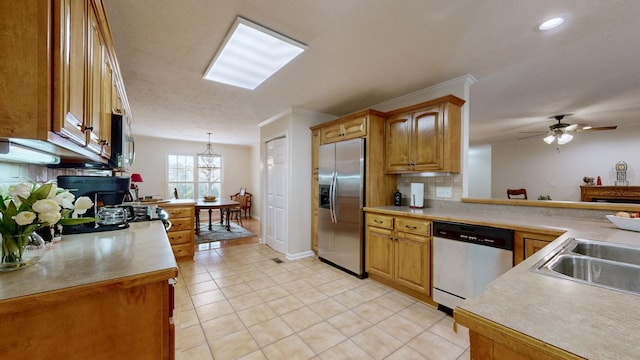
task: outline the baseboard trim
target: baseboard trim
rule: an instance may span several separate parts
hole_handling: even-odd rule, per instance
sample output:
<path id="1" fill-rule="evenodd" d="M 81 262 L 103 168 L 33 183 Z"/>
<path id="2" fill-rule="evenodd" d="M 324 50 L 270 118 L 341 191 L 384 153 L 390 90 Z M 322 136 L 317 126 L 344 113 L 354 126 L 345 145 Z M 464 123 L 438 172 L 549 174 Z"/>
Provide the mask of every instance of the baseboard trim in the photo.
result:
<path id="1" fill-rule="evenodd" d="M 288 253 L 285 255 L 288 260 L 297 260 L 308 257 L 315 256 L 315 253 L 312 251 L 311 250 L 307 251 L 293 254 Z"/>

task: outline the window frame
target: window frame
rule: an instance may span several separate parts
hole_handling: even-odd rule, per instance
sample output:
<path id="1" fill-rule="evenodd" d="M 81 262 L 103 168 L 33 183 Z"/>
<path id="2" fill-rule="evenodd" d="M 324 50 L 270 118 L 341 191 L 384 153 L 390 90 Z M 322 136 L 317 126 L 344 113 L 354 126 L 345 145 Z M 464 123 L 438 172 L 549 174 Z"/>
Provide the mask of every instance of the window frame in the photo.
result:
<path id="1" fill-rule="evenodd" d="M 223 177 L 223 158 L 221 154 L 216 154 L 212 157 L 218 158 L 218 167 L 213 166 L 213 171 L 218 171 L 217 179 L 209 177 L 209 180 L 216 179 L 213 181 L 201 181 L 201 171 L 206 171 L 198 167 L 200 159 L 204 156 L 201 154 L 183 154 L 169 153 L 166 158 L 167 169 L 166 174 L 166 188 L 170 197 L 174 188 L 178 189 L 179 198 L 188 198 L 199 199 L 206 195 L 214 195 L 219 197 L 222 191 Z M 213 194 L 200 194 L 202 183 L 210 184 L 206 188 L 214 188 Z M 177 174 L 172 178 L 172 170 L 177 173 L 183 170 L 185 174 Z M 175 157 L 174 162 L 178 165 L 172 169 L 172 157 Z M 184 164 L 184 169 L 180 169 L 180 159 Z M 214 194 L 217 187 L 218 194 Z M 203 157 L 210 157 L 208 154 Z M 184 180 L 180 180 L 181 176 Z"/>

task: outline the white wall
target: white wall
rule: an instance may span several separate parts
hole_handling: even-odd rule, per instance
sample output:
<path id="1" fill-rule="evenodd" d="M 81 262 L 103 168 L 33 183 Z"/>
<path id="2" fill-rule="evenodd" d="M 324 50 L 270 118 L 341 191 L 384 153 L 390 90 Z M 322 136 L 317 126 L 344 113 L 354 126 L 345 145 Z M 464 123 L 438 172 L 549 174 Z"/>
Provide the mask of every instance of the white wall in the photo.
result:
<path id="1" fill-rule="evenodd" d="M 194 155 L 206 151 L 207 142 L 184 141 L 141 136 L 136 136 L 136 160 L 132 169 L 132 173 L 140 173 L 145 182 L 139 184 L 139 196 L 154 196 L 167 199 L 174 197 L 167 189 L 167 158 L 169 154 Z M 213 151 L 222 155 L 222 196 L 227 197 L 237 192 L 242 187 L 247 187 L 247 191 L 251 192 L 254 196 L 255 200 L 252 206 L 252 216 L 260 218 L 259 203 L 260 193 L 259 188 L 256 184 L 259 177 L 259 165 L 255 158 L 256 154 L 255 147 L 243 145 L 212 144 Z"/>
<path id="2" fill-rule="evenodd" d="M 281 136 L 286 136 L 288 141 L 289 172 L 288 176 L 287 213 L 287 235 L 286 254 L 287 258 L 297 258 L 303 256 L 312 255 L 311 248 L 311 136 L 310 127 L 333 119 L 335 116 L 315 112 L 300 108 L 292 108 L 290 113 L 283 114 L 269 122 L 261 124 L 261 160 L 264 168 L 265 154 L 265 145 L 268 141 Z M 261 233 L 265 234 L 267 225 L 263 220 Z M 265 180 L 264 171 L 261 179 Z M 263 180 L 262 187 L 263 191 L 265 185 Z M 263 198 L 263 204 L 267 203 Z"/>
<path id="3" fill-rule="evenodd" d="M 468 197 L 475 198 L 490 198 L 491 196 L 492 173 L 491 160 L 492 149 L 491 145 L 482 145 L 480 146 L 474 146 L 469 148 L 469 165 L 468 170 L 469 174 L 468 191 Z"/>
<path id="4" fill-rule="evenodd" d="M 492 144 L 492 198 L 506 198 L 506 188 L 526 188 L 529 199 L 536 199 L 541 195 L 550 195 L 553 200 L 568 201 L 580 201 L 580 187 L 584 176 L 601 177 L 603 185 L 615 185 L 616 173 L 614 167 L 618 161 L 625 161 L 629 168 L 627 175 L 630 185 L 639 185 L 640 157 L 640 126 L 635 128 L 576 133 L 570 143 L 561 146 L 545 144 L 542 140 L 543 135 L 528 139 Z"/>

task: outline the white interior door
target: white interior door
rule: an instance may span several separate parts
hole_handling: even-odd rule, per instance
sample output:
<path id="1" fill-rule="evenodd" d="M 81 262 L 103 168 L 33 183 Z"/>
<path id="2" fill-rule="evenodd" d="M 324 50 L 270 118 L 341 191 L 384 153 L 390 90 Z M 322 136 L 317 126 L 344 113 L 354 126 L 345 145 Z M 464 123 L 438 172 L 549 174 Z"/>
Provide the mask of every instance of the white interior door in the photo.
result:
<path id="1" fill-rule="evenodd" d="M 287 238 L 287 186 L 287 143 L 286 138 L 278 138 L 270 141 L 266 143 L 266 162 L 267 166 L 266 183 L 266 243 L 275 250 L 284 254 L 286 250 Z"/>

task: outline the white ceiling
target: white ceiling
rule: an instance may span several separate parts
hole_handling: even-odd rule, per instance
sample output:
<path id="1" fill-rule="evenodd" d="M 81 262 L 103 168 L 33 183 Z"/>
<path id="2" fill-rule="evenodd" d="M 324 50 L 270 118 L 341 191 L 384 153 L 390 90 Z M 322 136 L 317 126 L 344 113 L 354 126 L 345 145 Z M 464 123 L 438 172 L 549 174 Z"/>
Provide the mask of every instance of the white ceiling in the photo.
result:
<path id="1" fill-rule="evenodd" d="M 213 132 L 212 142 L 253 145 L 259 142 L 259 123 L 295 107 L 336 115 L 344 115 L 467 74 L 479 80 L 470 89 L 470 141 L 474 145 L 527 136 L 519 131 L 545 131 L 554 121 L 547 118 L 553 114 L 573 113 L 565 122 L 587 123 L 595 126 L 618 125 L 618 131 L 640 124 L 640 1 L 631 0 L 323 0 L 106 0 L 105 4 L 126 89 L 134 117 L 133 134 L 207 142 L 207 132 Z M 308 50 L 253 91 L 203 80 L 202 75 L 238 14 L 308 45 Z M 544 34 L 537 30 L 538 23 L 558 14 L 569 18 L 560 28 Z"/>

